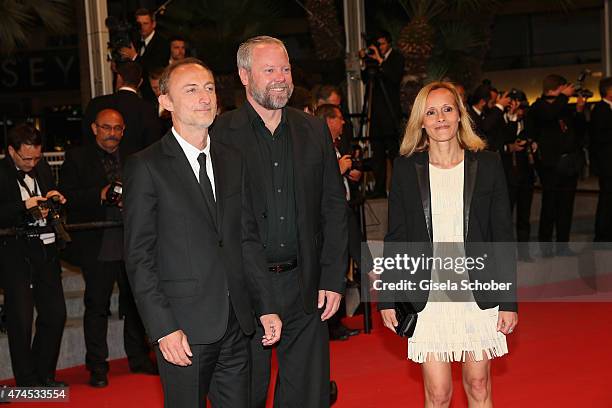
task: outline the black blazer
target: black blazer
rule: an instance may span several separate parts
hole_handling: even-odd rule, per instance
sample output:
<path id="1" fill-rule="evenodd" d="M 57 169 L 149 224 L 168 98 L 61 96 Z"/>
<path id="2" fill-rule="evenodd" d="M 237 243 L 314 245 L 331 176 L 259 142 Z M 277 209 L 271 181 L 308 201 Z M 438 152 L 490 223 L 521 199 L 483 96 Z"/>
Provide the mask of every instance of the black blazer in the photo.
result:
<path id="1" fill-rule="evenodd" d="M 27 220 L 27 214 L 24 202 L 22 199 L 20 189 L 17 180 L 17 171 L 14 163 L 8 153 L 5 158 L 0 161 L 0 201 L 0 228 L 10 228 L 24 225 Z M 41 191 L 40 195 L 44 197 L 48 191 L 55 189 L 55 179 L 47 162 L 43 159 L 35 166 L 36 176 L 36 180 Z M 0 242 L 7 243 L 14 240 L 14 237 L 0 237 Z"/>
<path id="2" fill-rule="evenodd" d="M 301 292 L 305 311 L 311 313 L 317 310 L 318 290 L 322 289 L 344 294 L 345 284 L 344 279 L 348 256 L 346 200 L 335 152 L 327 126 L 322 120 L 295 109 L 286 107 L 286 114 L 293 151 L 293 159 L 295 182 L 295 198 L 297 210 L 298 248 L 298 260 L 300 273 Z M 212 131 L 212 138 L 231 145 L 242 151 L 249 174 L 254 208 L 260 233 L 264 237 L 275 231 L 267 231 L 267 223 L 265 217 L 267 206 L 265 194 L 255 192 L 264 192 L 263 181 L 262 164 L 258 159 L 256 136 L 249 121 L 246 104 L 240 108 L 227 113 L 218 118 Z"/>
<path id="3" fill-rule="evenodd" d="M 66 206 L 68 223 L 80 223 L 98 221 L 105 221 L 107 212 L 101 202 L 100 195 L 102 188 L 108 184 L 105 172 L 98 151 L 97 143 L 72 149 L 66 152 L 65 160 L 60 171 L 60 190 L 67 200 Z M 71 232 L 72 242 L 67 249 L 69 253 L 69 260 L 80 266 L 88 262 L 95 262 L 99 252 L 104 230 L 100 229 L 87 230 Z"/>
<path id="4" fill-rule="evenodd" d="M 612 177 L 612 108 L 605 101 L 600 101 L 594 107 L 591 114 L 590 127 L 589 131 L 590 139 L 590 148 L 597 173 L 600 176 L 608 178 Z"/>
<path id="5" fill-rule="evenodd" d="M 514 241 L 510 208 L 504 172 L 498 154 L 487 151 L 475 153 L 465 150 L 464 201 L 464 241 L 467 256 L 481 256 L 473 252 L 483 247 L 478 243 L 501 242 L 509 243 Z M 412 243 L 424 243 L 425 256 L 432 256 L 433 252 L 431 244 L 433 235 L 429 178 L 429 157 L 427 151 L 407 157 L 402 155 L 395 160 L 388 203 L 388 232 L 385 238 L 385 243 L 407 242 Z M 500 282 L 512 279 L 512 294 L 503 298 L 516 298 L 516 262 L 504 262 L 495 263 L 495 253 L 486 260 L 487 267 L 481 271 L 472 270 L 469 275 L 471 281 L 486 281 L 497 278 Z M 497 302 L 489 292 L 473 291 L 475 299 L 481 309 L 491 308 L 499 304 L 501 310 L 517 311 L 516 302 Z M 417 312 L 423 310 L 427 302 L 429 294 L 429 290 L 416 290 L 407 295 Z M 417 272 L 413 280 L 417 282 L 431 279 L 431 270 L 423 268 Z M 384 302 L 379 304 L 379 309 L 388 309 L 393 307 L 393 303 Z M 390 255 L 385 247 L 385 257 Z M 514 250 L 510 255 L 514 261 Z"/>
<path id="6" fill-rule="evenodd" d="M 249 334 L 254 331 L 253 306 L 258 315 L 279 312 L 270 291 L 271 284 L 249 199 L 250 195 L 246 170 L 237 151 L 213 140 L 211 144 L 211 154 L 214 170 L 217 207 L 216 223 L 206 209 L 206 202 L 200 186 L 185 155 L 171 131 L 158 142 L 127 159 L 123 175 L 124 223 L 127 273 L 140 314 L 151 339 L 156 340 L 179 329 L 185 332 L 191 344 L 210 344 L 222 338 L 227 326 L 230 301 L 243 332 Z"/>
<path id="7" fill-rule="evenodd" d="M 170 57 L 170 44 L 168 40 L 156 31 L 148 45 L 146 46 L 145 51 L 142 56 L 138 55 L 135 61 L 140 63 L 144 69 L 143 76 L 143 81 L 148 81 L 148 73 L 157 68 L 163 68 L 168 65 Z"/>
<path id="8" fill-rule="evenodd" d="M 126 128 L 121 143 L 121 147 L 123 154 L 128 155 L 139 151 L 161 138 L 161 124 L 155 106 L 151 103 L 142 99 L 136 93 L 126 90 L 120 90 L 112 94 L 100 96 L 92 99 L 89 103 L 85 111 L 82 121 L 82 129 L 83 145 L 95 144 L 95 137 L 91 128 L 91 123 L 95 122 L 96 116 L 101 110 L 109 108 L 117 110 L 123 117 Z"/>

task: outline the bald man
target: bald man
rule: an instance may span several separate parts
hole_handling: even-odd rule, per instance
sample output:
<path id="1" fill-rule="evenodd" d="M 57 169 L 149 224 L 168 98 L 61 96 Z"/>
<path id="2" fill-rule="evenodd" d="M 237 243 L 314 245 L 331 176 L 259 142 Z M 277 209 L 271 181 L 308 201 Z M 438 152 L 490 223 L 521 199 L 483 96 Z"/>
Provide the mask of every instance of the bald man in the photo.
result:
<path id="1" fill-rule="evenodd" d="M 137 311 L 127 280 L 123 258 L 123 228 L 106 228 L 74 232 L 71 251 L 75 260 L 82 269 L 86 285 L 85 298 L 84 330 L 86 350 L 86 366 L 91 373 L 90 385 L 94 387 L 104 387 L 108 385 L 108 347 L 107 343 L 108 311 L 115 281 L 117 281 L 120 291 L 120 309 L 125 316 L 124 325 L 124 344 L 131 371 L 152 374 L 158 373 L 156 367 L 148 357 L 150 349 L 145 339 L 145 331 Z M 96 143 L 68 151 L 60 175 L 60 184 L 72 202 L 68 207 L 69 222 L 76 223 L 98 221 L 121 221 L 121 169 L 124 157 L 121 147 L 125 126 L 122 115 L 114 109 L 103 109 L 97 115 L 91 127 Z"/>

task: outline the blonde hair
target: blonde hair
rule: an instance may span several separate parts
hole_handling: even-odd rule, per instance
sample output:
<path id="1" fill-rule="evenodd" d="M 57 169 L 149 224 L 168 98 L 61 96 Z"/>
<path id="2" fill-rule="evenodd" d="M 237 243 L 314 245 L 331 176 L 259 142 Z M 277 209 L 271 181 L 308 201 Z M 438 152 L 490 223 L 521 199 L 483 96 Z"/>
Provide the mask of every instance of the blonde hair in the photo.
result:
<path id="1" fill-rule="evenodd" d="M 478 151 L 484 149 L 486 144 L 474 131 L 472 127 L 472 121 L 467 111 L 455 86 L 450 82 L 432 82 L 421 89 L 416 97 L 410 117 L 406 127 L 400 149 L 400 155 L 409 156 L 416 152 L 429 151 L 429 138 L 423 126 L 423 120 L 426 109 L 426 102 L 427 98 L 432 91 L 439 89 L 445 89 L 451 92 L 455 100 L 455 104 L 459 111 L 460 120 L 457 133 L 457 139 L 461 148 L 472 151 Z"/>
<path id="2" fill-rule="evenodd" d="M 270 36 L 259 36 L 248 39 L 239 46 L 237 53 L 237 65 L 238 69 L 244 68 L 246 70 L 250 72 L 251 68 L 252 60 L 252 51 L 257 45 L 264 44 L 270 44 L 279 46 L 284 52 L 288 58 L 288 53 L 284 44 L 281 40 Z"/>

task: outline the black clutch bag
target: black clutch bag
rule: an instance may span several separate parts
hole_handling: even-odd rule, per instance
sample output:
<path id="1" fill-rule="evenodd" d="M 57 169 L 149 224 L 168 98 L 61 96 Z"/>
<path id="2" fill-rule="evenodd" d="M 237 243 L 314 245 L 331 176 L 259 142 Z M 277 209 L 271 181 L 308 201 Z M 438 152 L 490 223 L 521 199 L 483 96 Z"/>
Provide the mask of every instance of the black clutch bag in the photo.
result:
<path id="1" fill-rule="evenodd" d="M 404 337 L 411 337 L 413 334 L 417 323 L 418 315 L 414 310 L 411 303 L 405 302 L 396 302 L 394 307 L 396 314 L 396 318 L 398 322 L 398 326 L 396 328 L 396 332 L 399 336 Z"/>

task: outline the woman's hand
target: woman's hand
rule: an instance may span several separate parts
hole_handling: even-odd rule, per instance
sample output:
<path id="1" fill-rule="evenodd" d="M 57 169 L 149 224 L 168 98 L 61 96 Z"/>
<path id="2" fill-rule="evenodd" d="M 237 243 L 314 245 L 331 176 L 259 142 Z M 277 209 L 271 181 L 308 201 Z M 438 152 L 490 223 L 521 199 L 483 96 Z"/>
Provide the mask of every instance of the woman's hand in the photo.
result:
<path id="1" fill-rule="evenodd" d="M 500 331 L 504 334 L 511 334 L 518 323 L 518 315 L 516 312 L 504 311 L 499 311 L 497 326 L 497 331 Z"/>
<path id="2" fill-rule="evenodd" d="M 380 311 L 383 321 L 384 325 L 388 328 L 395 333 L 397 333 L 396 332 L 395 328 L 398 326 L 398 322 L 396 317 L 396 313 L 394 309 L 386 309 Z"/>

